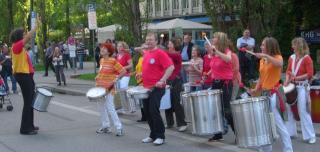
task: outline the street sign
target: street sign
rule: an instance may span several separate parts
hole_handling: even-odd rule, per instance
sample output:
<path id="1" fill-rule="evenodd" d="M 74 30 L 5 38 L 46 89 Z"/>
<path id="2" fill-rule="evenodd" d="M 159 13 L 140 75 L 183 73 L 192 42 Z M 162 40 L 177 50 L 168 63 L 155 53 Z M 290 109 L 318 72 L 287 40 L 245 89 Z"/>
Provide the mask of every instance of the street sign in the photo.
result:
<path id="1" fill-rule="evenodd" d="M 35 27 L 36 23 L 36 12 L 32 11 L 31 14 L 31 29 L 33 29 Z"/>
<path id="2" fill-rule="evenodd" d="M 88 22 L 89 28 L 90 30 L 94 30 L 97 29 L 97 21 L 96 16 L 95 5 L 93 4 L 88 4 Z"/>
<path id="3" fill-rule="evenodd" d="M 320 44 L 320 28 L 317 29 L 309 31 L 301 31 L 300 35 L 309 43 L 314 44 Z"/>

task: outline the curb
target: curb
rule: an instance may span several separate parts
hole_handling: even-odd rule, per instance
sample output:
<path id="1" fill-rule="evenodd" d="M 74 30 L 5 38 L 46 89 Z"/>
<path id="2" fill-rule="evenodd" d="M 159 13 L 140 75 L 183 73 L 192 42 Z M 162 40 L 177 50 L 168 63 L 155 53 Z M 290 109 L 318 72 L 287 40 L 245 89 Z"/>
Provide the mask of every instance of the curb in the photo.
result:
<path id="1" fill-rule="evenodd" d="M 45 88 L 53 92 L 57 93 L 70 95 L 77 96 L 85 96 L 86 94 L 85 92 L 78 90 L 71 89 L 56 87 L 45 85 L 39 85 L 35 86 L 38 88 L 42 87 L 40 88 Z"/>

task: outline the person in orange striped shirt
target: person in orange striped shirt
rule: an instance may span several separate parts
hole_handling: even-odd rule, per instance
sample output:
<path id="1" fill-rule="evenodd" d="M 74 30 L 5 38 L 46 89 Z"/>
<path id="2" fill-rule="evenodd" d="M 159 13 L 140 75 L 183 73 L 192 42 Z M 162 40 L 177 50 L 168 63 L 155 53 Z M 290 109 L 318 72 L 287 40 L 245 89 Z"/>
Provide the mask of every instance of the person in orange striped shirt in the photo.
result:
<path id="1" fill-rule="evenodd" d="M 100 63 L 100 69 L 98 74 L 96 77 L 96 86 L 105 88 L 107 91 L 106 100 L 104 105 L 101 110 L 101 117 L 102 127 L 97 130 L 96 132 L 100 134 L 103 133 L 111 133 L 110 127 L 110 123 L 109 119 L 108 114 L 109 113 L 113 121 L 113 123 L 116 128 L 116 135 L 118 136 L 122 136 L 123 134 L 123 128 L 115 109 L 113 101 L 115 91 L 114 86 L 117 80 L 119 79 L 126 74 L 126 71 L 122 66 L 116 59 L 111 57 L 114 51 L 114 47 L 110 44 L 103 44 L 100 53 L 103 58 L 101 58 Z"/>

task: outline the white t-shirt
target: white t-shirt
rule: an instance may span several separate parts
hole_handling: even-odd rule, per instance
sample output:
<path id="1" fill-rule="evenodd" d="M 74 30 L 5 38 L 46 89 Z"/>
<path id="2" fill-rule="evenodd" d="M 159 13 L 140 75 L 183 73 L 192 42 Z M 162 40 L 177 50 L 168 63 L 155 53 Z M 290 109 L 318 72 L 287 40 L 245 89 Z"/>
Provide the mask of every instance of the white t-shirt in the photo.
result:
<path id="1" fill-rule="evenodd" d="M 255 45 L 255 39 L 251 37 L 246 38 L 242 37 L 240 38 L 238 38 L 237 41 L 237 48 L 240 49 L 241 44 L 245 43 L 246 44 L 250 47 L 252 47 L 252 49 Z"/>

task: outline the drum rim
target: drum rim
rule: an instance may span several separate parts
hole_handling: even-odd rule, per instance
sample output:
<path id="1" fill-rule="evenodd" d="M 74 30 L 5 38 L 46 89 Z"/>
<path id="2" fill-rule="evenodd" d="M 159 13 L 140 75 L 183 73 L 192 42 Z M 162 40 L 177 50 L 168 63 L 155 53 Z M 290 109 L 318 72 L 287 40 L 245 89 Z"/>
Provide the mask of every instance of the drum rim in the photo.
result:
<path id="1" fill-rule="evenodd" d="M 289 83 L 287 86 L 283 86 L 283 90 L 286 95 L 288 93 L 295 89 L 295 85 L 293 83 Z M 289 89 L 286 89 L 287 88 Z"/>
<path id="2" fill-rule="evenodd" d="M 95 87 L 90 89 L 89 89 L 87 93 L 86 92 L 86 97 L 90 99 L 94 99 L 102 97 L 106 95 L 106 89 L 102 87 Z M 102 91 L 104 91 L 103 94 L 93 97 L 92 97 L 88 95 L 90 91 L 95 90 L 97 90 L 98 89 Z"/>
<path id="3" fill-rule="evenodd" d="M 262 99 L 269 100 L 267 96 L 260 96 L 258 97 L 251 97 L 244 99 L 238 99 L 231 102 L 230 104 L 234 105 L 243 104 L 255 102 L 260 101 L 259 99 L 261 98 Z"/>
<path id="4" fill-rule="evenodd" d="M 190 92 L 190 96 L 195 96 L 210 95 L 221 94 L 223 91 L 219 89 L 216 89 L 212 90 L 201 90 L 193 92 Z"/>
<path id="5" fill-rule="evenodd" d="M 37 92 L 38 92 L 43 95 L 48 97 L 52 97 L 53 95 L 54 94 L 50 91 L 44 88 L 37 88 Z M 43 93 L 45 92 L 41 92 L 41 90 L 43 90 L 51 94 L 48 94 L 50 95 Z"/>

